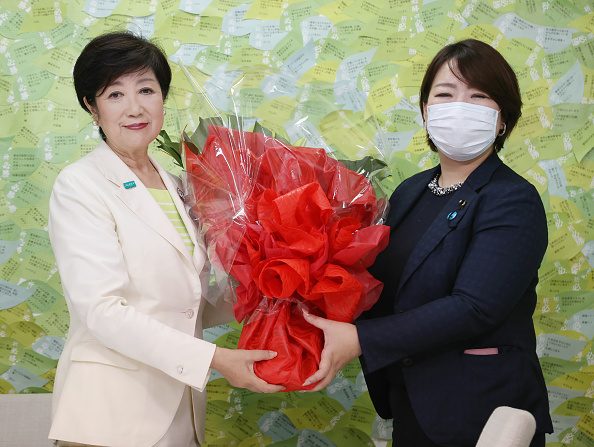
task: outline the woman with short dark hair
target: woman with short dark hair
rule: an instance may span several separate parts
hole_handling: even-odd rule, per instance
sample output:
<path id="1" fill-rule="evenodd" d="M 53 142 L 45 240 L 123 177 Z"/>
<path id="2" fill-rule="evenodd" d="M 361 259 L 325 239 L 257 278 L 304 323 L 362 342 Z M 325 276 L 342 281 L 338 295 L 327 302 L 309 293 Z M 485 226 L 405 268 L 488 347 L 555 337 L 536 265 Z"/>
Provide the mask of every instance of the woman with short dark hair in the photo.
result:
<path id="1" fill-rule="evenodd" d="M 164 54 L 154 43 L 125 32 L 114 32 L 98 36 L 90 41 L 76 61 L 73 72 L 74 85 L 79 103 L 83 109 L 89 113 L 93 114 L 92 109 L 96 107 L 96 97 L 101 95 L 104 89 L 122 75 L 142 71 L 152 71 L 160 87 L 163 99 L 166 99 L 169 91 L 172 75 L 170 67 Z M 105 140 L 105 135 L 99 126 L 101 137 Z"/>
<path id="2" fill-rule="evenodd" d="M 306 383 L 319 382 L 315 390 L 325 387 L 344 364 L 359 355 L 370 394 L 379 416 L 393 419 L 393 441 L 399 447 L 475 446 L 482 429 L 495 407 L 508 406 L 530 411 L 537 423 L 531 447 L 544 447 L 546 433 L 552 432 L 545 382 L 535 350 L 536 343 L 532 317 L 536 303 L 537 272 L 547 247 L 546 215 L 538 193 L 532 185 L 501 162 L 497 155 L 520 116 L 521 100 L 517 79 L 511 67 L 495 49 L 480 41 L 469 39 L 444 47 L 430 63 L 421 86 L 420 104 L 430 147 L 438 152 L 440 165 L 406 179 L 392 195 L 387 223 L 392 229 L 389 244 L 370 271 L 385 284 L 379 301 L 353 325 L 306 315 L 306 319 L 324 331 L 325 343 L 319 370 Z"/>
<path id="3" fill-rule="evenodd" d="M 157 136 L 163 125 L 164 103 L 172 76 L 165 55 L 152 43 L 128 33 L 111 33 L 94 38 L 83 50 L 74 67 L 74 85 L 81 106 L 91 114 L 104 139 L 93 152 L 65 168 L 56 179 L 50 200 L 49 233 L 70 314 L 69 332 L 57 369 L 53 394 L 53 420 L 49 436 L 60 446 L 81 445 L 134 447 L 196 447 L 203 441 L 206 397 L 205 390 L 211 368 L 218 370 L 232 385 L 260 392 L 278 392 L 281 387 L 268 384 L 253 374 L 253 362 L 275 357 L 270 351 L 227 350 L 202 340 L 202 328 L 232 320 L 231 307 L 220 298 L 214 307 L 206 301 L 200 276 L 207 262 L 204 247 L 178 194 L 180 183 L 178 178 L 167 173 L 148 153 L 148 146 Z"/>

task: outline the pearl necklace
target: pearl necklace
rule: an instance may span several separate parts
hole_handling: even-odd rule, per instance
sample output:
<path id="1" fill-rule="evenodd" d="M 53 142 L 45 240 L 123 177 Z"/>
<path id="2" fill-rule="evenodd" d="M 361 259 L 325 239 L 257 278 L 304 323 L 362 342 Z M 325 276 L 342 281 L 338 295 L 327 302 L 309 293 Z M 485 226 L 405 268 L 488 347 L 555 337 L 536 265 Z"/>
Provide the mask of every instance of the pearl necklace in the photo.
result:
<path id="1" fill-rule="evenodd" d="M 456 183 L 447 187 L 443 187 L 439 186 L 438 181 L 440 175 L 438 172 L 433 179 L 427 185 L 430 191 L 437 196 L 442 196 L 450 194 L 458 189 L 462 186 L 463 182 Z"/>

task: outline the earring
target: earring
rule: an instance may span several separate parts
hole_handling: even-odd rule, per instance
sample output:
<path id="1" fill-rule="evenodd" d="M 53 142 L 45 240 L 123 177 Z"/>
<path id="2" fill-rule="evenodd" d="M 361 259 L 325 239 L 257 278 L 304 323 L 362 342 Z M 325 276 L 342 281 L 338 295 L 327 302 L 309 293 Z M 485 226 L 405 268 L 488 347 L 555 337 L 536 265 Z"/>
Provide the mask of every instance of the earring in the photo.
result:
<path id="1" fill-rule="evenodd" d="M 506 132 L 506 123 L 503 123 L 504 125 L 503 129 L 498 133 L 498 136 L 503 136 Z"/>

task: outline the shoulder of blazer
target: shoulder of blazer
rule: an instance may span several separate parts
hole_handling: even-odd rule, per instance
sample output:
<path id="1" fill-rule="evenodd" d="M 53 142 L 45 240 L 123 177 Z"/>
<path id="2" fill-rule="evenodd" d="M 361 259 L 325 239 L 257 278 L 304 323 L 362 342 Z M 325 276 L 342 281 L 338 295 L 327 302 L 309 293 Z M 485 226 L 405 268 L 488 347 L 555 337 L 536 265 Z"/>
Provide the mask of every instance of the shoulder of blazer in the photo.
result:
<path id="1" fill-rule="evenodd" d="M 480 226 L 482 222 L 488 222 L 495 214 L 501 219 L 517 223 L 522 215 L 525 220 L 524 225 L 529 225 L 532 233 L 540 235 L 539 241 L 546 247 L 548 238 L 547 233 L 546 212 L 540 195 L 534 185 L 502 162 L 495 155 L 497 163 L 494 163 L 489 176 L 482 186 L 475 185 L 477 207 L 472 207 L 476 226 Z M 515 210 L 502 214 L 502 209 Z"/>
<path id="2" fill-rule="evenodd" d="M 105 189 L 107 185 L 107 181 L 97 165 L 97 161 L 94 154 L 97 149 L 81 158 L 66 166 L 59 172 L 54 182 L 52 190 L 52 195 L 62 193 L 71 190 L 79 195 L 84 194 L 89 194 L 96 195 Z"/>
<path id="3" fill-rule="evenodd" d="M 499 158 L 496 152 L 494 152 L 470 174 L 463 184 L 477 192 L 480 190 L 491 181 L 495 173 L 505 166 Z"/>
<path id="4" fill-rule="evenodd" d="M 76 179 L 80 177 L 83 179 L 90 175 L 95 176 L 98 174 L 103 174 L 101 167 L 101 159 L 107 156 L 106 151 L 112 152 L 111 151 L 105 142 L 101 142 L 94 150 L 77 160 L 63 168 L 58 175 L 57 179 L 62 178 Z"/>
<path id="5" fill-rule="evenodd" d="M 540 195 L 534 186 L 527 180 L 501 161 L 497 155 L 493 154 L 489 159 L 473 172 L 467 181 L 477 193 L 492 196 L 504 197 L 510 194 L 510 191 L 522 191 L 530 195 L 535 199 L 540 201 Z M 480 171 L 479 170 L 483 165 L 487 164 L 488 160 L 489 162 L 485 169 Z M 474 174 L 478 171 L 478 176 Z"/>
<path id="6" fill-rule="evenodd" d="M 106 143 L 101 141 L 93 151 L 62 169 L 57 178 L 67 178 L 73 180 L 90 184 L 97 180 L 97 174 L 109 181 L 119 189 L 122 189 L 124 183 L 137 177 L 129 168 L 109 147 Z M 157 165 L 157 168 L 161 174 L 166 174 L 177 188 L 182 187 L 181 178 L 162 169 L 155 160 L 151 156 L 151 161 Z"/>

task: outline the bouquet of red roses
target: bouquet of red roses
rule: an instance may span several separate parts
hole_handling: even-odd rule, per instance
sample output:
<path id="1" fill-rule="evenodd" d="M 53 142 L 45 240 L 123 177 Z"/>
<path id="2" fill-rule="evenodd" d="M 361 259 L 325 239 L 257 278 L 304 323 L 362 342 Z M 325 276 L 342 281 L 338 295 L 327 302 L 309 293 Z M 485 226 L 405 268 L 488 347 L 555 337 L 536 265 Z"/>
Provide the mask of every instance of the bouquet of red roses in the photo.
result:
<path id="1" fill-rule="evenodd" d="M 378 198 L 370 180 L 363 172 L 379 171 L 386 165 L 368 157 L 357 162 L 338 161 L 323 149 L 292 146 L 256 124 L 253 130 L 234 129 L 219 118 L 203 119 L 191 138 L 182 134 L 183 160 L 190 212 L 204 235 L 210 261 L 231 275 L 235 294 L 234 311 L 237 321 L 244 322 L 238 347 L 245 349 L 269 349 L 279 353 L 274 359 L 254 364 L 255 373 L 269 383 L 285 385 L 286 391 L 302 389 L 303 381 L 318 369 L 323 343 L 323 332 L 304 321 L 302 307 L 313 313 L 337 321 L 350 322 L 377 302 L 383 285 L 366 271 L 387 244 L 389 228 L 381 224 L 386 208 L 385 197 Z"/>
<path id="2" fill-rule="evenodd" d="M 186 73 L 199 96 L 209 104 L 215 117 L 201 119 L 192 136 L 182 133 L 181 144 L 173 143 L 163 131 L 160 147 L 174 157 L 184 169 L 185 200 L 191 207 L 190 213 L 204 238 L 211 265 L 228 280 L 233 292 L 235 317 L 243 326 L 238 347 L 246 349 L 267 349 L 279 353 L 274 359 L 254 364 L 255 373 L 268 383 L 284 385 L 286 391 L 304 389 L 303 382 L 318 369 L 324 342 L 322 332 L 305 321 L 302 310 L 336 321 L 351 322 L 362 312 L 370 308 L 379 297 L 383 285 L 366 270 L 388 243 L 389 228 L 381 224 L 387 210 L 387 201 L 380 183 L 387 175 L 387 166 L 383 161 L 369 157 L 358 160 L 338 160 L 325 149 L 292 145 L 254 121 L 220 113 L 190 74 Z"/>

